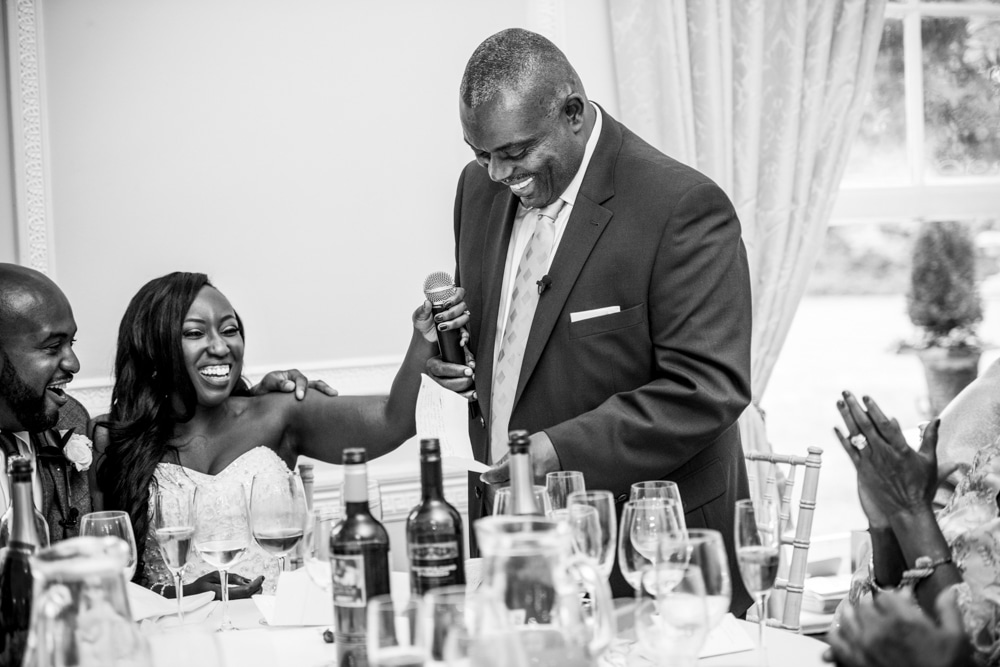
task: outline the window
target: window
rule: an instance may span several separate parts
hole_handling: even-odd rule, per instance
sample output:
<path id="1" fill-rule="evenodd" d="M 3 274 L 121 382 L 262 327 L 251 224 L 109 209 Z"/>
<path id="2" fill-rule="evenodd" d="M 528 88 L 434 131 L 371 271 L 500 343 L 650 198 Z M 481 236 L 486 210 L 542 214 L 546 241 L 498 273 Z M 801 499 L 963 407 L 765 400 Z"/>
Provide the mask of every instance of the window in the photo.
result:
<path id="1" fill-rule="evenodd" d="M 872 396 L 906 428 L 913 429 L 926 417 L 926 383 L 916 355 L 899 353 L 900 343 L 915 337 L 906 312 L 911 250 L 919 221 L 933 219 L 961 220 L 970 226 L 977 240 L 984 320 L 978 332 L 988 345 L 979 368 L 983 369 L 1000 354 L 1000 241 L 1000 43 L 1000 0 L 890 0 L 867 108 L 850 155 L 823 249 L 763 399 L 770 440 L 777 451 L 804 454 L 807 446 L 817 445 L 825 449 L 813 534 L 821 535 L 868 527 L 856 496 L 854 468 L 831 432 L 841 422 L 834 405 L 842 389 Z"/>

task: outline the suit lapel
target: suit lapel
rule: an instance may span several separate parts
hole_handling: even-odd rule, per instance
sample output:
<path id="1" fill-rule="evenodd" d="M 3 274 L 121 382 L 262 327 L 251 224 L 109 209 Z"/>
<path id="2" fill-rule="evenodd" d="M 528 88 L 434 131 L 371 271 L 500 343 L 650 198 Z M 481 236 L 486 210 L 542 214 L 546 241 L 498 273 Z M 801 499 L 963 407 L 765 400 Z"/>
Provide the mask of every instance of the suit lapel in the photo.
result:
<path id="1" fill-rule="evenodd" d="M 548 274 L 552 281 L 549 289 L 540 297 L 527 343 L 514 401 L 515 408 L 536 366 L 557 322 L 579 274 L 598 240 L 611 221 L 613 212 L 601 205 L 614 195 L 613 175 L 622 140 L 621 127 L 602 109 L 602 130 L 574 205 Z"/>
<path id="2" fill-rule="evenodd" d="M 476 351 L 477 375 L 491 380 L 476 387 L 480 406 L 486 424 L 490 424 L 493 366 L 497 332 L 496 324 L 499 312 L 504 272 L 514 219 L 519 202 L 507 187 L 494 196 L 486 231 L 482 269 L 482 282 L 484 310 L 479 331 L 484 332 Z"/>

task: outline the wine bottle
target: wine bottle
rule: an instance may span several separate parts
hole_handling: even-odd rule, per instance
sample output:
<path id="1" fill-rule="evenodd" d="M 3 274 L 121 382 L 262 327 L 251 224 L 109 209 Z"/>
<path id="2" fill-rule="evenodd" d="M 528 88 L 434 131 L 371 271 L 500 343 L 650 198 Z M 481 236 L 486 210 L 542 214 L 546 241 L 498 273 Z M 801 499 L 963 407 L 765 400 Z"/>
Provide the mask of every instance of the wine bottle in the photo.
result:
<path id="1" fill-rule="evenodd" d="M 516 430 L 509 433 L 509 462 L 511 493 L 511 513 L 515 515 L 543 515 L 542 508 L 538 507 L 534 495 L 534 478 L 530 452 L 530 436 L 526 430 Z"/>
<path id="2" fill-rule="evenodd" d="M 20 665 L 23 659 L 29 629 L 33 581 L 29 559 L 30 555 L 41 548 L 41 541 L 33 512 L 34 507 L 32 493 L 32 464 L 28 459 L 14 458 L 9 462 L 11 499 L 10 541 L 4 550 L 0 570 L 0 665 Z"/>
<path id="3" fill-rule="evenodd" d="M 389 543 L 388 535 L 382 524 L 372 516 L 368 502 L 366 455 L 364 448 L 350 448 L 343 451 L 345 516 L 330 537 L 333 590 L 335 643 L 337 648 L 337 659 L 339 667 L 366 667 L 368 663 L 366 645 L 366 604 L 371 597 L 390 594 Z"/>
<path id="4" fill-rule="evenodd" d="M 48 524 L 44 516 L 32 502 L 31 509 L 33 514 L 35 527 L 38 538 L 38 548 L 47 548 L 50 544 L 50 537 Z M 11 539 L 11 523 L 13 519 L 14 505 L 12 502 L 0 518 L 0 548 L 7 547 Z M 8 488 L 13 491 L 14 487 L 13 479 L 11 479 L 10 463 L 17 459 L 13 459 L 8 464 L 8 475 L 9 483 Z"/>
<path id="5" fill-rule="evenodd" d="M 409 513 L 406 526 L 411 592 L 415 595 L 421 595 L 434 588 L 465 583 L 464 568 L 464 550 L 461 514 L 444 498 L 439 439 L 433 438 L 420 440 L 421 480 L 421 501 Z"/>

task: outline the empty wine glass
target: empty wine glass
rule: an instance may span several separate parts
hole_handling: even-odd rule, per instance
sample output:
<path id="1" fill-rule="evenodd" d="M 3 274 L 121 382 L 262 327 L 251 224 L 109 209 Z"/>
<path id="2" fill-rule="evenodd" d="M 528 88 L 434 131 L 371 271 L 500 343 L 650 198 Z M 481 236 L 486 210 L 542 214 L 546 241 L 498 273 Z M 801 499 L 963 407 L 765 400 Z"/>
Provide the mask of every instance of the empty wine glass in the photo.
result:
<path id="1" fill-rule="evenodd" d="M 557 521 L 564 522 L 569 526 L 572 538 L 572 544 L 574 553 L 588 557 L 597 564 L 601 555 L 603 538 L 597 509 L 588 505 L 577 504 L 561 509 L 555 509 L 549 512 L 549 517 Z"/>
<path id="2" fill-rule="evenodd" d="M 84 514 L 81 519 L 80 526 L 80 536 L 107 536 L 118 537 L 128 544 L 129 554 L 128 559 L 124 572 L 127 581 L 131 581 L 135 574 L 137 565 L 137 551 L 133 528 L 129 515 L 123 511 L 101 511 Z"/>
<path id="3" fill-rule="evenodd" d="M 298 474 L 292 471 L 260 473 L 254 476 L 251 488 L 250 508 L 252 532 L 255 540 L 263 549 L 277 558 L 279 563 L 278 572 L 284 571 L 285 557 L 302 540 L 307 518 L 307 509 L 303 487 Z"/>
<path id="4" fill-rule="evenodd" d="M 179 620 L 183 623 L 183 573 L 189 557 L 195 531 L 194 488 L 182 486 L 168 488 L 158 487 L 154 502 L 153 528 L 157 545 L 165 565 L 174 578 Z"/>
<path id="5" fill-rule="evenodd" d="M 766 665 L 765 641 L 766 609 L 768 595 L 773 587 L 779 566 L 781 530 L 778 505 L 774 499 L 765 497 L 757 501 L 742 500 L 736 501 L 735 529 L 735 544 L 740 574 L 746 588 L 756 601 L 758 608 L 759 636 L 759 665 Z"/>
<path id="6" fill-rule="evenodd" d="M 667 564 L 656 564 L 648 567 L 643 571 L 635 609 L 635 631 L 641 654 L 658 667 L 693 667 L 707 635 L 709 627 L 704 586 L 700 569 L 691 563 L 679 571 Z"/>
<path id="7" fill-rule="evenodd" d="M 511 504 L 511 486 L 507 486 L 497 489 L 494 496 L 493 511 L 493 515 L 503 515 L 512 513 Z M 533 492 L 536 506 L 544 514 L 548 514 L 550 509 L 549 501 L 545 486 L 537 485 L 533 485 Z"/>
<path id="8" fill-rule="evenodd" d="M 569 507 L 580 505 L 593 508 L 596 512 L 601 531 L 599 554 L 596 558 L 598 569 L 606 579 L 610 575 L 613 568 L 617 543 L 618 526 L 613 493 L 603 490 L 593 490 L 591 491 L 579 491 L 571 493 L 568 499 Z"/>
<path id="9" fill-rule="evenodd" d="M 556 471 L 547 473 L 545 486 L 551 510 L 564 509 L 567 505 L 568 497 L 570 493 L 586 490 L 583 473 L 578 471 Z"/>
<path id="10" fill-rule="evenodd" d="M 332 576 L 330 538 L 334 528 L 341 518 L 341 513 L 333 507 L 313 508 L 310 515 L 304 538 L 304 563 L 306 571 L 314 583 L 326 592 L 332 591 Z"/>
<path id="11" fill-rule="evenodd" d="M 728 559 L 721 532 L 710 529 L 688 529 L 687 534 L 687 542 L 689 546 L 688 556 L 690 564 L 700 567 L 704 584 L 709 625 L 710 629 L 718 626 L 730 608 L 732 593 L 732 589 Z"/>
<path id="12" fill-rule="evenodd" d="M 404 599 L 394 599 L 389 595 L 379 595 L 368 600 L 366 617 L 367 653 L 368 663 L 374 667 L 422 666 L 429 655 L 423 625 L 427 618 L 421 613 L 422 601 L 416 598 Z"/>
<path id="13" fill-rule="evenodd" d="M 619 567 L 624 578 L 637 591 L 641 584 L 642 572 L 652 565 L 658 558 L 657 554 L 662 551 L 659 542 L 665 534 L 680 531 L 675 504 L 658 498 L 651 498 L 626 502 L 623 510 L 619 540 Z"/>
<path id="14" fill-rule="evenodd" d="M 198 487 L 195 493 L 195 546 L 203 559 L 219 570 L 222 595 L 223 618 L 219 631 L 234 630 L 229 613 L 228 569 L 243 557 L 250 545 L 250 529 L 249 514 L 243 484 L 236 482 L 217 479 Z"/>
<path id="15" fill-rule="evenodd" d="M 683 505 L 678 485 L 675 482 L 666 480 L 653 480 L 633 483 L 630 488 L 630 500 L 650 499 L 657 498 L 669 501 L 675 502 L 679 511 L 678 515 L 681 526 L 686 528 L 686 522 L 684 514 Z"/>

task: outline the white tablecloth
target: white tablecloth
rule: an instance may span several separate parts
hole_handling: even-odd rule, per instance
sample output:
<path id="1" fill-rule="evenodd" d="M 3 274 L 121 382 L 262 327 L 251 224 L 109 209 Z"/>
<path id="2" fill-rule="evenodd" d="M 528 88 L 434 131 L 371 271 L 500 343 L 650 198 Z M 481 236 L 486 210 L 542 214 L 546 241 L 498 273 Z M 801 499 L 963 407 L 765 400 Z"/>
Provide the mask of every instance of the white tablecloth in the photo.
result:
<path id="1" fill-rule="evenodd" d="M 208 619 L 202 623 L 164 630 L 154 627 L 146 629 L 152 646 L 155 667 L 274 667 L 280 665 L 295 665 L 299 667 L 316 667 L 336 664 L 336 647 L 322 640 L 323 627 L 269 627 L 261 624 L 261 616 L 251 599 L 230 602 L 231 619 L 239 630 L 225 633 L 214 633 L 221 620 L 221 606 L 218 602 Z M 773 628 L 767 628 L 768 662 L 773 667 L 819 667 L 825 665 L 821 658 L 826 646 L 822 641 Z M 758 657 L 755 650 L 701 659 L 698 667 L 757 667 Z M 739 620 L 740 626 L 756 644 L 757 632 L 756 625 Z M 212 652 L 217 654 L 216 660 L 212 661 Z"/>

